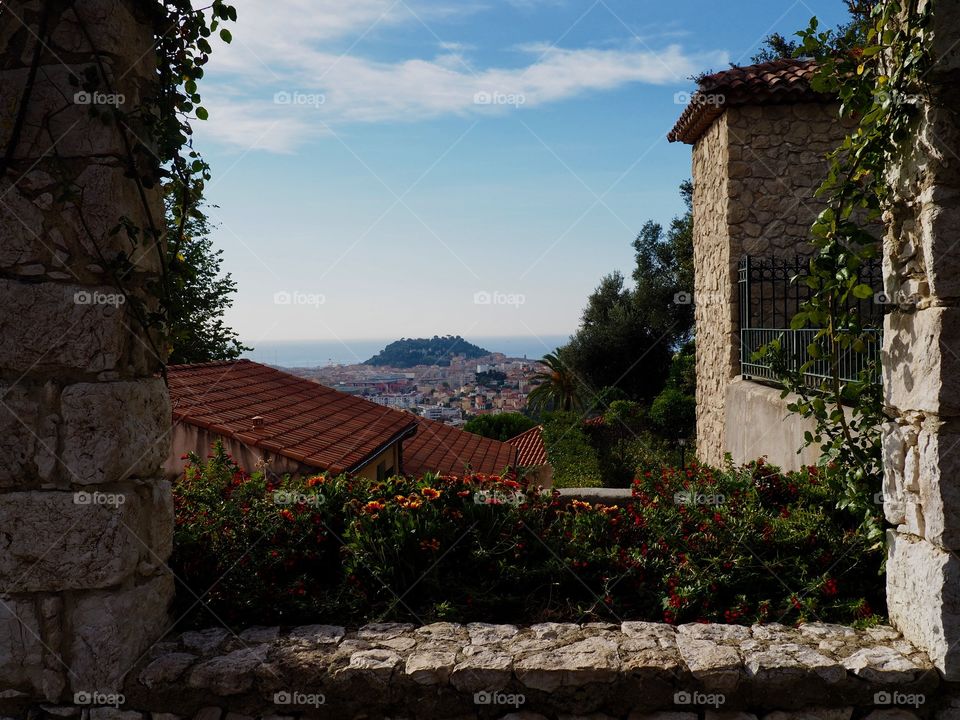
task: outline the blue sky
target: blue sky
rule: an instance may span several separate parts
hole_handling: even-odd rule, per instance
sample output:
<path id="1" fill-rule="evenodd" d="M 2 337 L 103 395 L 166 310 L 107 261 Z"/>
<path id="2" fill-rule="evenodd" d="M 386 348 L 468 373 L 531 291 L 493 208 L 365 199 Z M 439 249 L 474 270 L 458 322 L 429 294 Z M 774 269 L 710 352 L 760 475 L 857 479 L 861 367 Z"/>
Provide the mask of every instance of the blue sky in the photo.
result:
<path id="1" fill-rule="evenodd" d="M 690 74 L 746 62 L 769 32 L 793 33 L 815 15 L 831 26 L 845 17 L 841 0 L 772 1 L 521 0 L 235 0 L 239 15 L 232 46 L 218 45 L 202 88 L 211 119 L 198 125 L 197 143 L 214 168 L 208 192 L 216 240 L 240 289 L 228 320 L 248 343 L 301 339 L 343 340 L 457 333 L 470 337 L 559 334 L 574 331 L 586 298 L 603 275 L 619 268 L 629 276 L 633 263 L 631 241 L 648 218 L 665 223 L 682 209 L 677 186 L 690 175 L 690 148 L 666 143 L 665 135 L 682 109 L 676 94 L 691 90 Z"/>

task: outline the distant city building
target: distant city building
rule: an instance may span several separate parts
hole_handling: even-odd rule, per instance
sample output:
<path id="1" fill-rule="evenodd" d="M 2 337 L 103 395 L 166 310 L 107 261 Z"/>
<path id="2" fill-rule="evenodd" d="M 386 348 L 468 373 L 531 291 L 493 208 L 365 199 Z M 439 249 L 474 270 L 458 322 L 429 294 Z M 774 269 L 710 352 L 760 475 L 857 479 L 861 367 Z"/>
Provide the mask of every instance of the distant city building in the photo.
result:
<path id="1" fill-rule="evenodd" d="M 458 420 L 462 419 L 462 413 L 460 408 L 452 408 L 439 405 L 421 405 L 418 409 L 421 416 L 427 419 L 441 422 Z"/>
<path id="2" fill-rule="evenodd" d="M 396 394 L 389 394 L 367 395 L 365 399 L 383 406 L 407 410 L 411 410 L 417 407 L 423 401 L 423 394 L 414 392 L 416 393 Z"/>

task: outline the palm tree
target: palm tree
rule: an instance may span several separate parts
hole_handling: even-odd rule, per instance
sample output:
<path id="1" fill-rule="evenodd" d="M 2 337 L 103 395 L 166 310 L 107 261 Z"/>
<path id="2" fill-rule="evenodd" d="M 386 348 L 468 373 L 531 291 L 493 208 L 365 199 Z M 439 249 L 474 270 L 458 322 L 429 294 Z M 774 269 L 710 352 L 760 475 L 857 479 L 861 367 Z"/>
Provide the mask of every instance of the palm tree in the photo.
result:
<path id="1" fill-rule="evenodd" d="M 560 350 L 546 354 L 540 362 L 547 367 L 546 371 L 536 373 L 531 380 L 540 383 L 529 393 L 528 400 L 529 407 L 536 411 L 541 411 L 548 407 L 565 411 L 570 411 L 582 407 L 577 379 L 569 367 L 560 357 Z"/>

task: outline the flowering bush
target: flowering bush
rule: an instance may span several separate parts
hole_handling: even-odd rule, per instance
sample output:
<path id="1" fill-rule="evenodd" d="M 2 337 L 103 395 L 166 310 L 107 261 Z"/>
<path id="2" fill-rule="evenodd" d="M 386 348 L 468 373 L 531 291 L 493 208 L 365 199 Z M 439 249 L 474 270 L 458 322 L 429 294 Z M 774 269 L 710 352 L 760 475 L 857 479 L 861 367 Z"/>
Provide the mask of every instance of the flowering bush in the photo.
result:
<path id="1" fill-rule="evenodd" d="M 175 489 L 177 529 L 173 567 L 179 579 L 178 610 L 188 620 L 208 624 L 203 608 L 236 625 L 333 621 L 345 623 L 384 619 L 530 622 L 546 620 L 646 619 L 671 622 L 705 620 L 736 623 L 811 620 L 869 623 L 883 608 L 880 552 L 859 535 L 854 520 L 835 509 L 815 470 L 785 475 L 762 463 L 722 472 L 699 466 L 643 472 L 633 485 L 633 499 L 620 507 L 593 506 L 493 476 L 391 478 L 380 483 L 351 477 L 269 478 L 241 471 L 219 446 L 205 463 L 194 457 Z"/>

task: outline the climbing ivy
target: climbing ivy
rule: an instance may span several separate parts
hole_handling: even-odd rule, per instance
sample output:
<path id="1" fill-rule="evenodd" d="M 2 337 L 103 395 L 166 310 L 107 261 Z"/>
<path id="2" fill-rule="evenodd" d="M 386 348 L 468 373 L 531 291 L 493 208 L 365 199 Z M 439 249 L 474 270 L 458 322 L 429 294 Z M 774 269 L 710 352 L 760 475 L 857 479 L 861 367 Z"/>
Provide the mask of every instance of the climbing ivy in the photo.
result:
<path id="1" fill-rule="evenodd" d="M 879 542 L 883 532 L 880 507 L 875 501 L 882 473 L 881 424 L 886 420 L 876 361 L 865 360 L 857 382 L 843 382 L 840 377 L 841 359 L 852 353 L 863 355 L 877 338 L 857 311 L 855 301 L 874 297 L 875 290 L 860 280 L 863 264 L 881 252 L 880 242 L 870 231 L 880 219 L 890 195 L 887 170 L 895 164 L 914 137 L 919 110 L 921 81 L 929 61 L 925 43 L 925 28 L 930 4 L 919 0 L 879 0 L 862 23 L 850 26 L 843 35 L 821 30 L 815 17 L 800 36 L 800 55 L 819 57 L 812 88 L 839 98 L 841 117 L 854 119 L 855 126 L 838 149 L 831 154 L 829 174 L 817 192 L 828 204 L 811 228 L 814 251 L 808 275 L 796 281 L 805 282 L 812 291 L 791 324 L 794 329 L 813 328 L 817 331 L 807 350 L 811 359 L 796 372 L 788 372 L 778 341 L 764 347 L 759 354 L 771 361 L 785 383 L 784 396 L 794 392 L 798 397 L 789 409 L 815 421 L 816 430 L 805 434 L 804 445 L 819 445 L 822 461 L 838 491 L 840 508 L 851 508 L 863 517 L 865 531 Z M 816 363 L 827 360 L 831 371 L 814 388 L 805 383 L 804 374 Z"/>
<path id="2" fill-rule="evenodd" d="M 106 253 L 87 228 L 81 194 L 73 187 L 64 187 L 64 195 L 73 197 L 88 239 L 144 332 L 144 338 L 161 361 L 170 351 L 167 325 L 174 297 L 190 276 L 183 250 L 190 228 L 202 211 L 205 184 L 210 178 L 210 167 L 193 145 L 193 122 L 208 119 L 198 88 L 213 49 L 213 38 L 229 44 L 233 35 L 224 25 L 237 20 L 236 8 L 220 0 L 195 9 L 189 0 L 152 0 L 137 7 L 137 12 L 145 13 L 153 27 L 156 74 L 149 93 L 132 109 L 116 105 L 106 107 L 90 106 L 89 112 L 105 123 L 115 125 L 122 140 L 127 177 L 136 185 L 144 226 L 128 216 L 122 216 L 112 233 L 127 239 L 125 251 Z M 101 49 L 94 46 L 94 61 L 69 79 L 78 91 L 116 93 Z M 130 291 L 130 280 L 137 265 L 136 258 L 155 252 L 161 272 L 159 280 L 148 286 L 149 297 L 145 299 Z M 159 187 L 165 195 L 167 218 L 156 217 L 157 206 L 150 193 Z M 87 41 L 93 45 L 93 37 L 80 16 L 78 21 Z"/>

